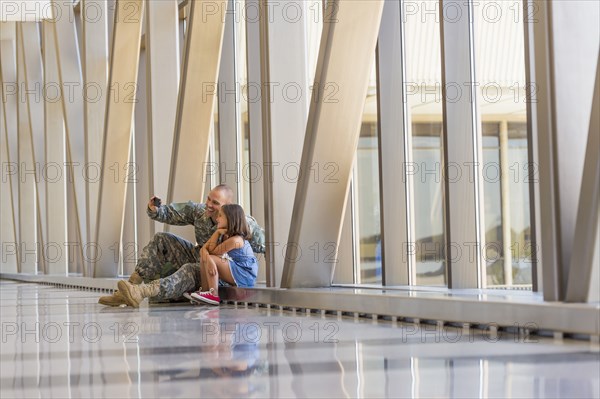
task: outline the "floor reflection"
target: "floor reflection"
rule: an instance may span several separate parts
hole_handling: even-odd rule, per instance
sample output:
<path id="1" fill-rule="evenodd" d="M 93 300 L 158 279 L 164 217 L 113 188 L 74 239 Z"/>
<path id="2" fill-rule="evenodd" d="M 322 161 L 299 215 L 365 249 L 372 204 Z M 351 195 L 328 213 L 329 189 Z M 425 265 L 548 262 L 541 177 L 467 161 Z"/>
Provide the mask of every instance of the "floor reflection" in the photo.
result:
<path id="1" fill-rule="evenodd" d="M 192 397 L 395 397 L 418 398 L 441 397 L 467 398 L 476 397 L 570 397 L 592 398 L 600 395 L 600 357 L 597 345 L 587 342 L 515 336 L 499 333 L 494 337 L 480 331 L 447 327 L 443 328 L 349 318 L 322 317 L 318 315 L 229 306 L 215 307 L 195 307 L 185 304 L 144 307 L 138 310 L 123 308 L 106 308 L 96 304 L 99 293 L 59 289 L 55 287 L 0 281 L 0 303 L 2 330 L 0 382 L 3 399 L 13 397 Z"/>
<path id="2" fill-rule="evenodd" d="M 200 308 L 189 311 L 175 313 L 177 317 L 168 317 L 162 309 L 157 311 L 149 310 L 148 317 L 157 317 L 160 323 L 159 330 L 148 334 L 140 334 L 139 345 L 149 349 L 144 351 L 141 359 L 155 363 L 154 379 L 161 382 L 199 382 L 199 394 L 211 397 L 246 397 L 255 395 L 262 396 L 268 394 L 267 380 L 259 377 L 269 375 L 269 365 L 265 351 L 260 351 L 261 333 L 259 324 L 244 322 L 244 318 L 229 317 L 221 319 L 219 308 Z M 180 344 L 191 340 L 195 345 L 172 348 L 164 344 L 168 342 Z M 213 384 L 204 382 L 219 379 L 236 379 L 226 384 Z M 190 325 L 193 331 L 190 335 Z"/>

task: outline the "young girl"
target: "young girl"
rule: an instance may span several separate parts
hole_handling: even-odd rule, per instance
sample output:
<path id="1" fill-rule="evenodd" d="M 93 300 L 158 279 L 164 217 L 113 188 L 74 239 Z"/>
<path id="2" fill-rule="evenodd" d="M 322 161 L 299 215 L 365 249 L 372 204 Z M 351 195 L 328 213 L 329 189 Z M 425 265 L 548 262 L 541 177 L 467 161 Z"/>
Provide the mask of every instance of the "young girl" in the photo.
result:
<path id="1" fill-rule="evenodd" d="M 220 280 L 234 286 L 245 287 L 253 287 L 256 279 L 258 268 L 258 262 L 247 239 L 251 233 L 246 221 L 246 217 L 242 207 L 236 204 L 222 205 L 217 218 L 217 229 L 201 249 L 200 277 L 202 286 L 200 291 L 190 294 L 193 298 L 203 302 L 215 305 L 219 304 L 218 288 Z"/>

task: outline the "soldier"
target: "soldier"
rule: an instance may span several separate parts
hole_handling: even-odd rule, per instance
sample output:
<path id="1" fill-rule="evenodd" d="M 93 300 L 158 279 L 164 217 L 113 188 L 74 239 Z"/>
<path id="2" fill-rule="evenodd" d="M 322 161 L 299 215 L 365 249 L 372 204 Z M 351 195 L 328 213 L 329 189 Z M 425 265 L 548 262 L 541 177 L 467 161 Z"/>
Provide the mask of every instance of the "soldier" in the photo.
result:
<path id="1" fill-rule="evenodd" d="M 173 234 L 161 232 L 157 233 L 145 248 L 137 262 L 134 272 L 126 283 L 127 291 L 127 298 L 118 290 L 111 296 L 104 296 L 99 299 L 100 304 L 111 306 L 126 304 L 137 307 L 146 296 L 160 301 L 165 300 L 180 299 L 184 293 L 198 290 L 200 286 L 200 249 L 211 236 L 217 227 L 216 218 L 221 205 L 232 203 L 233 193 L 229 186 L 222 184 L 211 190 L 205 204 L 189 202 L 185 203 L 175 203 L 161 206 L 158 197 L 152 197 L 148 203 L 147 214 L 151 219 L 168 224 L 181 226 L 188 225 L 194 226 L 197 245 Z M 247 216 L 247 221 L 251 231 L 250 244 L 255 253 L 265 253 L 265 242 L 264 231 L 252 216 Z"/>

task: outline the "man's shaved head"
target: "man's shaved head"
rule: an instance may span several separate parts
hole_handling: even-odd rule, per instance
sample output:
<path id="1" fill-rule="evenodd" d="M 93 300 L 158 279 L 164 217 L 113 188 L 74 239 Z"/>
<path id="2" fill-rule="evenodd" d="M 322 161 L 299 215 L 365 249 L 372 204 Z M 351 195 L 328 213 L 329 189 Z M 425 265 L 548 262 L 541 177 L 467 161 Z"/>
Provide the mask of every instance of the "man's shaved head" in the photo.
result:
<path id="1" fill-rule="evenodd" d="M 217 186 L 212 190 L 219 191 L 220 191 L 228 204 L 233 203 L 233 199 L 234 195 L 233 191 L 231 187 L 225 184 L 221 184 Z"/>

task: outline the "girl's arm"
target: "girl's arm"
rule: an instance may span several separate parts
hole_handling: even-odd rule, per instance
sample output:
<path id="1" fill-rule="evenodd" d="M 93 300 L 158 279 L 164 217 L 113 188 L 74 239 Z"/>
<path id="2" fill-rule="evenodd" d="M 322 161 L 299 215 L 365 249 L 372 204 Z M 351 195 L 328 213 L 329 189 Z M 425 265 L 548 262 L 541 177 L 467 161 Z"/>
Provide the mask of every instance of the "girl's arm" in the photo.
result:
<path id="1" fill-rule="evenodd" d="M 204 245 L 203 248 L 206 248 L 207 252 L 208 251 L 211 255 L 213 250 L 217 247 L 219 237 L 226 232 L 226 229 L 217 229 L 212 235 L 209 239 Z"/>
<path id="2" fill-rule="evenodd" d="M 220 244 L 215 247 L 211 252 L 209 248 L 210 254 L 215 255 L 222 255 L 228 252 L 233 249 L 242 248 L 244 244 L 243 242 L 243 238 L 239 236 L 234 236 L 227 239 Z"/>

